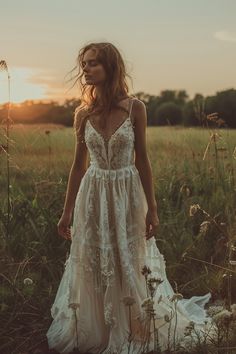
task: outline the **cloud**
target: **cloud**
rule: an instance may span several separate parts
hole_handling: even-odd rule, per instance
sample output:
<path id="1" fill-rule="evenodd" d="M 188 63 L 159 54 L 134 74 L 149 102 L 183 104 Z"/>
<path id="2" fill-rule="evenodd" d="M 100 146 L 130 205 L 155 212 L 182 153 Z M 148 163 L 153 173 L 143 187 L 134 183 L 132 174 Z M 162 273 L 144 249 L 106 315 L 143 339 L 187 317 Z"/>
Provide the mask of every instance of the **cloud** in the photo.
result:
<path id="1" fill-rule="evenodd" d="M 236 33 L 230 32 L 226 30 L 221 30 L 223 31 L 218 31 L 214 33 L 214 37 L 219 40 L 231 42 L 236 42 Z"/>

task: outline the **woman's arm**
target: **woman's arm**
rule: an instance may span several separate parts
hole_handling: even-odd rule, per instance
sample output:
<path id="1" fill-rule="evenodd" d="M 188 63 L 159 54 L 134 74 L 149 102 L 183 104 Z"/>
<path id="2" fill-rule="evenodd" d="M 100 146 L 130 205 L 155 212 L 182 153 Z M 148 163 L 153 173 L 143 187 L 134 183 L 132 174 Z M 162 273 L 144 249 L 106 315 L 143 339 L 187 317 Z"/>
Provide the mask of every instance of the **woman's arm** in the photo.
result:
<path id="1" fill-rule="evenodd" d="M 134 120 L 135 126 L 135 164 L 139 172 L 144 191 L 146 196 L 148 207 L 150 209 L 157 210 L 157 203 L 155 199 L 152 172 L 151 166 L 147 151 L 146 140 L 146 135 L 147 117 L 145 104 L 142 101 L 138 100 L 134 102 L 134 116 L 135 122 Z"/>
<path id="2" fill-rule="evenodd" d="M 146 108 L 145 104 L 141 100 L 135 101 L 133 106 L 135 130 L 135 165 L 139 172 L 140 177 L 146 197 L 148 208 L 146 219 L 146 238 L 156 237 L 157 232 L 159 224 L 159 219 L 157 213 L 157 203 L 155 197 L 153 179 L 151 166 L 147 151 L 146 139 L 146 135 L 147 117 Z"/>
<path id="3" fill-rule="evenodd" d="M 69 225 L 71 220 L 76 198 L 79 188 L 82 179 L 87 169 L 87 159 L 88 155 L 87 151 L 87 147 L 84 140 L 84 123 L 82 119 L 84 115 L 82 111 L 77 111 L 74 118 L 74 125 L 76 136 L 76 140 L 74 158 L 71 169 L 69 175 L 64 205 L 63 212 L 60 220 L 58 224 L 58 233 L 65 238 L 70 239 L 70 234 Z"/>

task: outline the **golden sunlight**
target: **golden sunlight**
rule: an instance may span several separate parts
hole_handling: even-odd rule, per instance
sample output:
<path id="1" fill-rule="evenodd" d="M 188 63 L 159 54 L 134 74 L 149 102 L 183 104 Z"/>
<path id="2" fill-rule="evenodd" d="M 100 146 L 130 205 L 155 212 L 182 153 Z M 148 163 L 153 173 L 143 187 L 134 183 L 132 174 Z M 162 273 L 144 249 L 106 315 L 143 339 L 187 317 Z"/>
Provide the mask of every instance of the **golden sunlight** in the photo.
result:
<path id="1" fill-rule="evenodd" d="M 46 99 L 46 92 L 48 88 L 48 85 L 44 83 L 45 84 L 39 83 L 31 83 L 33 75 L 35 78 L 37 74 L 37 69 L 13 67 L 10 72 L 10 96 L 11 94 L 10 100 L 14 103 L 18 103 L 22 102 L 26 100 L 31 100 Z M 6 73 L 1 71 L 0 74 L 0 104 L 8 102 L 8 88 L 7 77 Z M 40 74 L 39 77 L 40 80 Z"/>

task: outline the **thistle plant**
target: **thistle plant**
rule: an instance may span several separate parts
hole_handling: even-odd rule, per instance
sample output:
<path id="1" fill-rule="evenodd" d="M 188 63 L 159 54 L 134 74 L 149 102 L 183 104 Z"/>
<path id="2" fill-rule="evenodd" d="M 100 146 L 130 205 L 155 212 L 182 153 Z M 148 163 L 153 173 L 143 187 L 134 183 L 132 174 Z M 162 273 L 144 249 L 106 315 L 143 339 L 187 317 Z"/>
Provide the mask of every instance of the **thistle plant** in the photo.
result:
<path id="1" fill-rule="evenodd" d="M 49 130 L 45 130 L 45 134 L 48 140 L 48 158 L 49 174 L 49 178 L 51 175 L 52 159 L 52 147 L 51 140 L 50 135 L 51 137 L 51 131 Z"/>
<path id="2" fill-rule="evenodd" d="M 157 317 L 156 318 L 156 313 L 154 307 L 153 308 L 154 302 L 154 297 L 155 297 L 158 286 L 164 281 L 159 278 L 153 277 L 150 276 L 152 272 L 149 267 L 145 265 L 142 269 L 142 271 L 141 271 L 145 278 L 146 288 L 147 294 L 147 298 L 142 304 L 146 312 L 148 320 L 147 346 L 147 351 L 149 351 L 150 338 L 151 334 L 151 324 L 153 324 L 154 342 L 154 351 L 156 354 L 161 353 L 161 349 L 159 344 L 158 333 L 158 328 L 156 328 L 156 324 L 155 321 Z"/>
<path id="3" fill-rule="evenodd" d="M 8 94 L 7 115 L 7 119 L 2 121 L 2 123 L 6 122 L 6 132 L 5 136 L 6 140 L 6 145 L 5 147 L 2 143 L 1 148 L 3 150 L 6 155 L 7 159 L 7 212 L 6 233 L 6 237 L 9 238 L 10 220 L 10 173 L 9 162 L 10 158 L 9 149 L 9 135 L 10 125 L 12 121 L 10 117 L 10 75 L 7 64 L 5 60 L 1 60 L 0 63 L 0 71 L 6 72 L 7 73 L 8 83 Z"/>
<path id="4" fill-rule="evenodd" d="M 130 353 L 132 338 L 133 340 L 132 329 L 131 312 L 131 308 L 136 302 L 134 298 L 135 297 L 130 296 L 126 296 L 122 298 L 124 299 L 122 300 L 125 306 L 128 306 L 129 312 L 129 328 L 128 345 L 128 353 Z"/>
<path id="5" fill-rule="evenodd" d="M 235 267 L 236 265 L 236 241 L 235 236 L 232 236 L 227 230 L 224 223 L 220 223 L 216 221 L 215 217 L 213 217 L 198 204 L 190 205 L 189 213 L 190 217 L 194 217 L 196 214 L 201 213 L 205 216 L 206 220 L 200 225 L 200 235 L 205 234 L 210 224 L 213 224 L 223 236 L 225 243 L 227 247 L 227 250 L 225 258 L 225 263 L 226 263 L 224 267 L 211 263 L 193 258 L 195 260 L 200 262 L 207 263 L 210 265 L 215 266 L 223 270 L 226 270 L 226 273 L 222 276 L 227 279 L 227 291 L 226 308 L 230 311 L 232 300 L 231 302 L 232 292 L 232 275 L 236 273 Z M 186 249 L 183 255 L 183 258 L 188 258 L 193 259 L 191 256 L 188 256 L 188 251 L 191 249 L 192 245 Z"/>

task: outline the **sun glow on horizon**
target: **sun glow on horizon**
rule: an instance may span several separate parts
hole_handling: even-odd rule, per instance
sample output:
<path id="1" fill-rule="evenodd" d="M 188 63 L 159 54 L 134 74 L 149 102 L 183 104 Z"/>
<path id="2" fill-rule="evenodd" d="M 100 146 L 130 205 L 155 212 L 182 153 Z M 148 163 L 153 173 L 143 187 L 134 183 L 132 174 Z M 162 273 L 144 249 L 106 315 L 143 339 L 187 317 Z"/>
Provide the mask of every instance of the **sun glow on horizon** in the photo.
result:
<path id="1" fill-rule="evenodd" d="M 10 101 L 13 103 L 21 103 L 27 100 L 45 100 L 49 98 L 46 93 L 48 89 L 48 85 L 45 83 L 37 83 L 35 79 L 38 74 L 39 82 L 41 77 L 37 69 L 30 68 L 24 67 L 13 67 L 9 69 L 10 73 Z M 6 72 L 0 71 L 0 104 L 4 104 L 4 103 L 8 102 L 8 85 Z M 34 80 L 31 79 L 34 77 Z"/>

